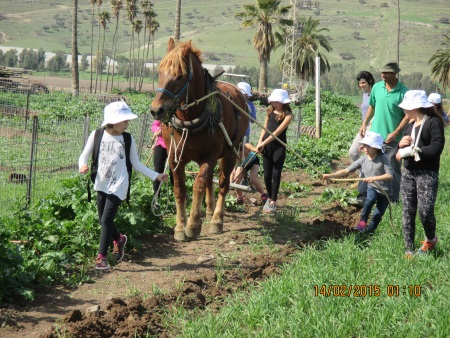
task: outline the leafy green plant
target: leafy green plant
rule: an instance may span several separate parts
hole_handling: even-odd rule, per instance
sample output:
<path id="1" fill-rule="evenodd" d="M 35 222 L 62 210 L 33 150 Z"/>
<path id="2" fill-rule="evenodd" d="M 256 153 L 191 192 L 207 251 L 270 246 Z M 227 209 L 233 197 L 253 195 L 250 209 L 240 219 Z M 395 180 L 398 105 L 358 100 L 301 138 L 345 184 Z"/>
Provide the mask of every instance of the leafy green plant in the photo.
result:
<path id="1" fill-rule="evenodd" d="M 291 199 L 296 198 L 308 196 L 307 195 L 310 191 L 311 193 L 311 187 L 306 185 L 303 185 L 298 182 L 281 182 L 282 193 L 286 195 Z"/>
<path id="2" fill-rule="evenodd" d="M 352 197 L 354 197 L 354 192 L 346 190 L 342 188 L 334 188 L 330 187 L 325 189 L 321 195 L 317 200 L 317 202 L 323 204 L 337 201 L 338 202 L 343 206 L 348 206 L 348 200 Z"/>

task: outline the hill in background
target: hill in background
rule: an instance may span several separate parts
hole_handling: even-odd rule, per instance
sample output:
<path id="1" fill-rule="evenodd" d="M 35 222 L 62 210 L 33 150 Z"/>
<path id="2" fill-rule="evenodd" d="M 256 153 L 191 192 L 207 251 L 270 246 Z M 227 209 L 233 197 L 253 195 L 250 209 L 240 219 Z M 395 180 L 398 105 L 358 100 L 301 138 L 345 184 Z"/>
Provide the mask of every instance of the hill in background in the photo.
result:
<path id="1" fill-rule="evenodd" d="M 370 1 L 360 0 L 328 1 L 323 0 L 316 9 L 301 8 L 297 12 L 302 16 L 311 16 L 320 20 L 321 27 L 326 27 L 331 31 L 326 34 L 331 42 L 334 51 L 327 56 L 331 64 L 351 65 L 356 72 L 361 69 L 376 69 L 388 61 L 397 59 L 397 1 L 375 0 Z M 211 63 L 258 67 L 257 55 L 251 44 L 255 29 L 243 30 L 240 26 L 240 22 L 234 18 L 234 14 L 242 10 L 244 4 L 252 1 L 231 0 L 226 2 L 220 1 L 189 0 L 182 3 L 182 24 L 181 28 L 182 40 L 191 39 L 196 47 L 204 52 L 205 62 Z M 52 52 L 60 50 L 70 53 L 72 9 L 68 1 L 48 0 L 17 0 L 12 3 L 5 0 L 0 0 L 0 45 L 29 48 L 40 48 Z M 450 34 L 449 7 L 449 0 L 400 0 L 401 24 L 400 47 L 400 60 L 402 73 L 420 72 L 430 76 L 431 70 L 428 60 L 440 46 L 443 34 Z M 173 34 L 176 1 L 157 0 L 153 2 L 160 26 L 155 38 L 155 56 L 160 59 L 165 53 L 167 41 Z M 92 6 L 89 1 L 79 1 L 79 53 L 90 53 L 91 29 L 90 23 Z M 131 30 L 123 9 L 119 26 L 119 52 L 127 56 L 130 48 Z M 106 38 L 106 48 L 110 48 L 116 20 L 112 16 L 111 23 L 107 23 Z M 283 51 L 279 49 L 271 57 L 271 66 L 276 65 Z M 110 10 L 110 3 L 104 0 L 101 10 Z M 96 48 L 98 29 L 94 28 L 94 51 Z M 288 0 L 282 3 L 288 5 Z"/>

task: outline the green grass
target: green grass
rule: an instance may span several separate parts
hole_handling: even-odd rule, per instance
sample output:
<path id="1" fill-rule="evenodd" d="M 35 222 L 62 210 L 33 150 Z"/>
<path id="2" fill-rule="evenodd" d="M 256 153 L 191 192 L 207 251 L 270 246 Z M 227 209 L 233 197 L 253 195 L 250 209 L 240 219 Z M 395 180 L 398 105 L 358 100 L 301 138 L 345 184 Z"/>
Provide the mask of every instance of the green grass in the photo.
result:
<path id="1" fill-rule="evenodd" d="M 320 20 L 321 26 L 331 30 L 326 34 L 330 39 L 333 51 L 326 54 L 330 62 L 354 65 L 355 73 L 360 69 L 376 69 L 388 60 L 397 59 L 397 1 L 378 0 L 368 1 L 364 5 L 355 0 L 350 1 L 320 2 L 320 11 L 301 8 L 297 12 L 302 16 L 312 16 Z M 182 4 L 181 40 L 192 40 L 195 46 L 207 53 L 213 53 L 219 60 L 211 60 L 206 57 L 205 63 L 211 63 L 259 67 L 256 53 L 251 44 L 255 29 L 240 29 L 240 22 L 233 17 L 237 12 L 242 11 L 243 4 L 252 2 L 234 0 L 227 2 L 193 0 Z M 62 50 L 70 54 L 71 46 L 71 5 L 61 1 L 42 0 L 33 2 L 32 6 L 25 2 L 20 2 L 11 7 L 7 1 L 0 1 L 2 31 L 6 36 L 1 45 L 31 48 L 43 48 L 48 51 Z M 439 47 L 443 34 L 448 33 L 448 26 L 439 22 L 440 17 L 448 17 L 446 1 L 430 0 L 417 1 L 411 0 L 404 0 L 399 3 L 402 23 L 400 54 L 402 71 L 406 73 L 421 72 L 425 75 L 430 75 L 431 68 L 427 61 Z M 173 35 L 175 11 L 175 3 L 156 2 L 154 7 L 160 27 L 155 37 L 155 58 L 165 56 L 168 39 Z M 91 4 L 86 1 L 79 3 L 78 46 L 80 53 L 89 53 L 91 48 Z M 119 54 L 128 56 L 131 38 L 130 27 L 123 10 L 119 25 Z M 106 27 L 106 48 L 110 49 L 115 23 L 113 19 Z M 276 65 L 284 49 L 280 48 L 271 55 L 271 65 Z M 356 57 L 352 60 L 343 60 L 341 54 L 350 53 Z M 56 23 L 57 19 L 65 24 L 56 30 L 51 26 Z M 110 11 L 109 2 L 104 2 L 100 9 Z M 97 26 L 94 30 L 94 50 L 97 42 Z M 353 32 L 359 32 L 360 39 L 353 38 Z M 381 3 L 386 3 L 389 7 L 381 7 Z"/>
<path id="2" fill-rule="evenodd" d="M 424 257 L 415 257 L 410 260 L 404 259 L 403 239 L 401 232 L 401 206 L 393 207 L 393 220 L 397 235 L 390 226 L 388 214 L 386 214 L 375 235 L 367 241 L 362 241 L 352 233 L 340 239 L 316 242 L 310 246 L 298 251 L 292 263 L 283 267 L 281 275 L 272 277 L 253 288 L 249 295 L 236 294 L 228 300 L 218 313 L 208 310 L 198 318 L 180 311 L 170 319 L 176 324 L 177 335 L 185 337 L 419 337 L 427 336 L 444 337 L 450 336 L 450 309 L 448 297 L 450 293 L 450 235 L 448 210 L 450 198 L 450 191 L 446 188 L 450 183 L 450 151 L 447 146 L 441 158 L 440 185 L 436 207 L 438 246 L 435 254 Z M 416 234 L 416 247 L 424 237 L 422 225 L 418 220 Z M 445 132 L 449 138 L 449 128 Z M 351 285 L 353 291 L 348 292 Z"/>

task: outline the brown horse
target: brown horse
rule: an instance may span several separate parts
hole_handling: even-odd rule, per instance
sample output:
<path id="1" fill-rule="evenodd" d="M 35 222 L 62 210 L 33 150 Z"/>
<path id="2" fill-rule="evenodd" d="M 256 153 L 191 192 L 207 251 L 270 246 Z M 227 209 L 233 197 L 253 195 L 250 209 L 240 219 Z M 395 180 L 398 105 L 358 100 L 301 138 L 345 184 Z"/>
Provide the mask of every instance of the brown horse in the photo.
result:
<path id="1" fill-rule="evenodd" d="M 237 149 L 248 125 L 248 116 L 235 107 L 232 103 L 247 112 L 247 105 L 243 96 L 238 88 L 231 84 L 214 80 L 202 66 L 201 59 L 201 52 L 191 46 L 191 41 L 177 44 L 170 38 L 168 45 L 168 53 L 162 60 L 158 68 L 159 80 L 156 96 L 151 105 L 151 113 L 155 118 L 163 122 L 163 135 L 169 154 L 169 160 L 174 180 L 174 190 L 177 212 L 177 224 L 175 228 L 175 239 L 183 241 L 189 238 L 196 238 L 200 235 L 202 227 L 202 203 L 206 193 L 206 216 L 211 219 L 209 233 L 222 233 L 226 194 L 229 190 L 230 176 L 236 160 L 233 148 Z M 200 169 L 193 186 L 192 210 L 187 221 L 186 200 L 185 167 L 190 161 L 194 161 L 199 165 Z M 213 172 L 219 158 L 220 164 L 219 192 L 217 202 L 215 203 Z"/>

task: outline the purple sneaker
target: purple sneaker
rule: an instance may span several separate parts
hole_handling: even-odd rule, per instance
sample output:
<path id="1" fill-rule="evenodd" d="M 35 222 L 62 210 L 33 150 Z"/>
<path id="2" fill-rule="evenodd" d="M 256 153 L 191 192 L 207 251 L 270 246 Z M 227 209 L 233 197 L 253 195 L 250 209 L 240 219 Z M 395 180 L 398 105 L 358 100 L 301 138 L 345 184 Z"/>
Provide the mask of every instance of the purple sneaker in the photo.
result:
<path id="1" fill-rule="evenodd" d="M 122 234 L 121 235 L 122 238 L 120 242 L 116 242 L 116 241 L 113 242 L 114 246 L 113 251 L 114 258 L 116 259 L 116 262 L 120 262 L 123 259 L 124 255 L 124 249 L 126 245 L 127 241 L 127 236 Z"/>
<path id="2" fill-rule="evenodd" d="M 363 232 L 365 229 L 367 225 L 367 223 L 365 221 L 361 220 L 360 221 L 354 228 L 355 229 L 359 231 L 359 232 Z"/>

